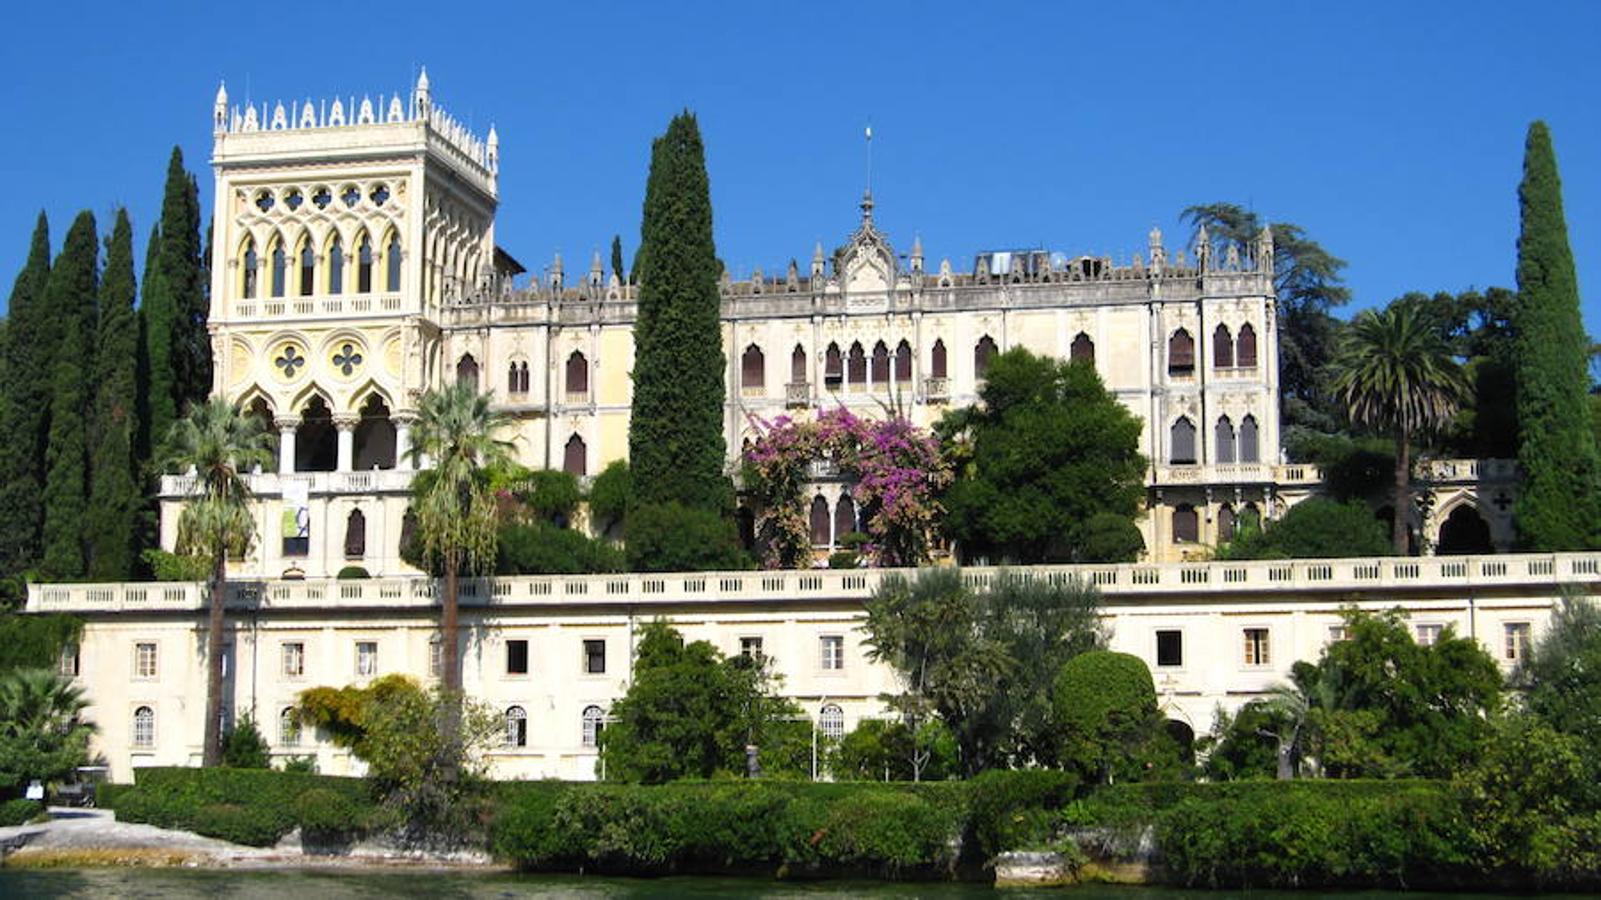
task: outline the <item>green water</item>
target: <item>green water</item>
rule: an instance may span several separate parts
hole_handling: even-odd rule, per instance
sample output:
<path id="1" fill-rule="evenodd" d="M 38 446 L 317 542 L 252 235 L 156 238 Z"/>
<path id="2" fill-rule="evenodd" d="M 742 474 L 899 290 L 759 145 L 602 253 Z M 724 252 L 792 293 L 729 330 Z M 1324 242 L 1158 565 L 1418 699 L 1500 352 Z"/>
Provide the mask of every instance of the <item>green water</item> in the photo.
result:
<path id="1" fill-rule="evenodd" d="M 947 900 L 1003 897 L 1021 899 L 1051 895 L 1058 892 L 999 892 L 982 885 L 855 882 L 780 883 L 769 880 L 691 877 L 655 879 L 618 879 L 571 876 L 539 876 L 401 871 L 199 871 L 108 868 L 104 869 L 39 871 L 0 869 L 0 896 L 9 900 L 40 897 L 141 898 L 172 900 L 239 898 L 246 900 L 340 900 L 347 898 L 561 898 L 565 900 L 605 900 L 666 897 L 712 898 L 879 898 Z M 1074 900 L 1213 900 L 1244 895 L 1254 900 L 1447 900 L 1466 898 L 1496 900 L 1506 895 L 1402 894 L 1383 892 L 1346 892 L 1342 893 L 1189 891 L 1160 888 L 1085 887 L 1067 890 Z"/>

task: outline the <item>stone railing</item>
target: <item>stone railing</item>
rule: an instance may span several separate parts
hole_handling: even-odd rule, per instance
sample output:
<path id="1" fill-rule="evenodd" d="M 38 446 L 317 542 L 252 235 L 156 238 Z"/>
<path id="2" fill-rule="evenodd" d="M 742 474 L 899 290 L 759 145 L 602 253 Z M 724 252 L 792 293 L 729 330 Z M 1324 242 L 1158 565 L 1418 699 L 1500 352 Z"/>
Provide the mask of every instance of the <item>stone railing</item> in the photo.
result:
<path id="1" fill-rule="evenodd" d="M 786 383 L 786 406 L 793 408 L 805 408 L 811 404 L 811 386 L 808 382 Z"/>
<path id="2" fill-rule="evenodd" d="M 402 294 L 385 292 L 379 293 L 272 297 L 231 300 L 231 318 L 235 320 L 265 318 L 339 318 L 357 315 L 393 315 L 402 311 Z"/>
<path id="3" fill-rule="evenodd" d="M 1453 591 L 1467 593 L 1534 588 L 1537 594 L 1554 594 L 1565 584 L 1601 585 L 1601 553 L 1504 555 L 1475 557 L 1363 558 L 1349 559 L 1025 567 L 1011 570 L 1031 579 L 1061 582 L 1077 579 L 1098 586 L 1110 607 L 1178 597 L 1188 600 L 1283 601 L 1285 597 L 1335 599 L 1343 595 Z M 870 597 L 885 577 L 906 571 L 872 569 L 503 577 L 462 581 L 460 602 L 471 607 L 593 605 L 637 606 L 733 603 L 768 604 L 860 602 Z M 230 583 L 230 606 L 242 609 L 383 609 L 424 608 L 436 605 L 435 581 L 420 577 L 364 580 L 246 581 Z M 108 613 L 147 610 L 200 610 L 204 604 L 204 587 L 198 583 L 30 584 L 28 612 Z M 964 568 L 963 578 L 973 586 L 986 586 L 1005 569 L 987 567 Z"/>
<path id="4" fill-rule="evenodd" d="M 408 491 L 415 472 L 390 469 L 346 472 L 300 472 L 289 474 L 267 472 L 251 473 L 244 476 L 247 487 L 255 496 L 276 496 L 282 494 L 284 484 L 294 480 L 308 482 L 310 494 L 392 493 Z M 196 477 L 191 475 L 167 476 L 161 477 L 159 495 L 168 498 L 178 498 L 191 495 L 196 489 Z"/>
<path id="5" fill-rule="evenodd" d="M 1487 458 L 1483 459 L 1431 459 L 1418 461 L 1414 468 L 1414 479 L 1427 482 L 1480 481 L 1514 481 L 1520 476 L 1516 459 Z"/>
<path id="6" fill-rule="evenodd" d="M 1155 483 L 1159 485 L 1268 483 L 1285 485 L 1318 484 L 1324 480 L 1319 466 L 1307 464 L 1227 463 L 1204 465 L 1159 465 L 1155 467 Z"/>
<path id="7" fill-rule="evenodd" d="M 949 379 L 942 377 L 926 377 L 924 381 L 924 395 L 929 403 L 947 402 L 950 397 Z"/>

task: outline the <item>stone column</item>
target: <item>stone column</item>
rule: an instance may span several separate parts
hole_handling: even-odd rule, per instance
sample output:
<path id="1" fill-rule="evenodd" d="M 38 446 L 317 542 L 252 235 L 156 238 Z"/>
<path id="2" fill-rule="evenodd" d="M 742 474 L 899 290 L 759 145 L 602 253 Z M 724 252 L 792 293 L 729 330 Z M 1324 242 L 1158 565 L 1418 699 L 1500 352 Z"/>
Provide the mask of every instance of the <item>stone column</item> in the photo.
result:
<path id="1" fill-rule="evenodd" d="M 337 431 L 337 455 L 336 472 L 351 472 L 353 468 L 353 432 L 359 421 L 359 417 L 347 415 L 333 416 L 333 422 Z"/>
<path id="2" fill-rule="evenodd" d="M 278 473 L 283 474 L 292 474 L 295 470 L 296 440 L 296 430 L 300 422 L 299 416 L 277 417 L 274 422 L 279 431 L 279 462 Z"/>
<path id="3" fill-rule="evenodd" d="M 392 417 L 396 436 L 395 449 L 396 455 L 395 466 L 398 471 L 410 471 L 412 467 L 410 456 L 411 442 L 411 428 L 414 418 L 410 416 L 397 416 Z"/>

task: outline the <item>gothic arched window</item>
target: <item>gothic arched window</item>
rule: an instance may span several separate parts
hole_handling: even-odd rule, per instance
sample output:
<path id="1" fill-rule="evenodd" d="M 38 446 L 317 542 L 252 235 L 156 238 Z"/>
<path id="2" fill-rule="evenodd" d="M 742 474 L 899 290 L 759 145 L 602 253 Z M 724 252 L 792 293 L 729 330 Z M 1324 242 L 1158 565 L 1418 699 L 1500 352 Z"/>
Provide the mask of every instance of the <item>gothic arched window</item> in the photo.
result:
<path id="1" fill-rule="evenodd" d="M 998 353 L 997 343 L 989 336 L 985 334 L 976 345 L 974 353 L 974 365 L 975 379 L 981 380 L 987 377 L 987 372 L 991 361 Z"/>
<path id="2" fill-rule="evenodd" d="M 1260 462 L 1259 439 L 1259 431 L 1257 421 L 1252 415 L 1247 415 L 1242 420 L 1239 430 L 1239 460 L 1244 463 L 1255 463 Z"/>
<path id="3" fill-rule="evenodd" d="M 1235 514 L 1232 506 L 1225 504 L 1219 508 L 1217 515 L 1217 539 L 1219 543 L 1232 541 L 1236 530 Z"/>
<path id="4" fill-rule="evenodd" d="M 530 375 L 527 361 L 524 361 L 518 364 L 518 376 L 519 392 L 526 393 L 530 391 Z"/>
<path id="5" fill-rule="evenodd" d="M 1172 518 L 1173 540 L 1178 543 L 1193 543 L 1199 541 L 1199 518 L 1196 509 L 1188 504 L 1181 504 L 1173 509 Z"/>
<path id="6" fill-rule="evenodd" d="M 512 706 L 505 712 L 505 745 L 509 747 L 526 747 L 528 735 L 526 710 L 519 706 Z"/>
<path id="7" fill-rule="evenodd" d="M 745 349 L 741 359 L 741 387 L 761 389 L 765 387 L 765 358 L 760 348 L 753 344 Z"/>
<path id="8" fill-rule="evenodd" d="M 346 558 L 360 558 L 365 556 L 366 532 L 366 523 L 364 514 L 359 508 L 351 512 L 348 517 L 344 546 L 344 550 Z"/>
<path id="9" fill-rule="evenodd" d="M 581 351 L 574 351 L 567 359 L 565 369 L 565 391 L 569 397 L 580 397 L 587 394 L 589 386 L 588 381 L 589 376 L 587 359 Z"/>
<path id="10" fill-rule="evenodd" d="M 804 385 L 809 381 L 807 369 L 807 354 L 801 345 L 797 344 L 791 353 L 791 371 L 790 384 Z"/>
<path id="11" fill-rule="evenodd" d="M 248 239 L 243 256 L 243 279 L 241 289 L 241 296 L 245 299 L 254 299 L 257 294 L 257 284 L 259 272 L 259 260 L 254 239 Z"/>
<path id="12" fill-rule="evenodd" d="M 823 496 L 819 495 L 814 497 L 810 508 L 809 521 L 812 543 L 816 546 L 827 546 L 830 541 L 830 516 L 828 502 Z"/>
<path id="13" fill-rule="evenodd" d="M 356 292 L 365 294 L 372 292 L 373 258 L 373 251 L 370 238 L 364 233 L 359 241 L 357 254 L 358 270 Z"/>
<path id="14" fill-rule="evenodd" d="M 1170 338 L 1168 346 L 1168 371 L 1170 375 L 1189 375 L 1194 373 L 1194 340 L 1186 330 L 1182 328 L 1174 332 Z"/>
<path id="15" fill-rule="evenodd" d="M 1237 340 L 1237 365 L 1242 368 L 1255 368 L 1257 364 L 1257 341 L 1254 329 L 1249 323 L 1241 326 Z"/>
<path id="16" fill-rule="evenodd" d="M 565 445 L 564 454 L 563 471 L 576 477 L 584 477 L 587 473 L 587 448 L 585 443 L 579 435 L 573 434 Z"/>
<path id="17" fill-rule="evenodd" d="M 883 341 L 877 341 L 872 352 L 871 367 L 871 383 L 883 385 L 888 383 L 890 378 L 890 361 L 888 348 Z"/>
<path id="18" fill-rule="evenodd" d="M 1228 416 L 1223 416 L 1218 419 L 1215 429 L 1216 461 L 1220 463 L 1231 463 L 1236 462 L 1235 431 L 1231 421 Z"/>
<path id="19" fill-rule="evenodd" d="M 842 495 L 836 505 L 834 516 L 834 531 L 836 544 L 844 535 L 857 530 L 856 521 L 856 507 L 850 495 Z"/>
<path id="20" fill-rule="evenodd" d="M 275 239 L 271 253 L 271 283 L 270 288 L 272 297 L 285 297 L 287 286 L 287 256 L 283 246 L 282 237 Z"/>
<path id="21" fill-rule="evenodd" d="M 848 372 L 847 379 L 850 384 L 864 384 L 867 380 L 867 366 L 866 355 L 860 342 L 853 342 L 850 349 L 848 359 Z"/>
<path id="22" fill-rule="evenodd" d="M 304 240 L 301 246 L 299 264 L 299 288 L 298 293 L 302 296 L 309 296 L 314 293 L 315 275 L 315 260 L 316 256 L 308 235 Z"/>
<path id="23" fill-rule="evenodd" d="M 903 340 L 898 343 L 895 353 L 894 365 L 895 371 L 895 381 L 900 382 L 908 382 L 912 381 L 913 357 L 912 350 L 908 341 Z"/>
<path id="24" fill-rule="evenodd" d="M 1181 417 L 1170 427 L 1170 444 L 1169 463 L 1174 464 L 1192 464 L 1196 462 L 1196 430 L 1192 422 L 1186 417 Z"/>
<path id="25" fill-rule="evenodd" d="M 930 371 L 933 378 L 947 378 L 947 351 L 942 339 L 936 339 L 931 352 L 931 362 Z"/>
<path id="26" fill-rule="evenodd" d="M 344 257 L 341 240 L 338 235 L 334 235 L 330 244 L 328 254 L 329 259 L 328 268 L 328 293 L 332 295 L 342 294 L 344 273 Z"/>
<path id="27" fill-rule="evenodd" d="M 458 383 L 471 385 L 476 389 L 479 382 L 479 367 L 472 354 L 468 353 L 461 357 L 456 368 L 457 379 Z"/>
<path id="28" fill-rule="evenodd" d="M 507 386 L 508 393 L 520 393 L 520 381 L 518 365 L 516 362 L 511 362 L 508 367 Z"/>
<path id="29" fill-rule="evenodd" d="M 830 343 L 825 354 L 824 376 L 826 382 L 837 384 L 843 379 L 843 365 L 841 353 L 837 343 Z"/>
<path id="30" fill-rule="evenodd" d="M 1230 368 L 1234 367 L 1234 344 L 1229 328 L 1225 325 L 1219 324 L 1215 330 L 1213 340 L 1214 369 Z"/>
<path id="31" fill-rule="evenodd" d="M 1095 346 L 1093 341 L 1086 333 L 1080 332 L 1073 340 L 1070 349 L 1070 362 L 1076 362 L 1083 361 L 1093 364 L 1095 360 Z"/>
<path id="32" fill-rule="evenodd" d="M 401 285 L 401 274 L 402 256 L 400 240 L 397 234 L 392 236 L 385 252 L 386 274 L 386 291 L 391 292 L 399 292 Z"/>

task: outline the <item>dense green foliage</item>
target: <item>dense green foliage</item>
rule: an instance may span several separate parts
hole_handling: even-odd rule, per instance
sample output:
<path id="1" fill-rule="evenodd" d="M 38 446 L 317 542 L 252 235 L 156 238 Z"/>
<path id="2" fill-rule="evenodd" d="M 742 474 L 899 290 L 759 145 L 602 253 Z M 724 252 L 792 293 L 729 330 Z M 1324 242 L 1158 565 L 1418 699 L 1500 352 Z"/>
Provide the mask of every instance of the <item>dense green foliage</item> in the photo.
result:
<path id="1" fill-rule="evenodd" d="M 731 509 L 731 489 L 723 468 L 726 452 L 723 424 L 725 388 L 717 277 L 720 272 L 713 239 L 711 202 L 702 141 L 695 117 L 687 112 L 675 117 L 664 134 L 654 141 L 635 268 L 639 287 L 629 451 L 636 495 L 641 505 L 679 503 L 688 508 L 723 513 Z"/>
<path id="2" fill-rule="evenodd" d="M 1338 425 L 1338 411 L 1327 386 L 1326 365 L 1334 353 L 1338 323 L 1330 312 L 1350 300 L 1350 291 L 1342 284 L 1345 261 L 1328 252 L 1301 227 L 1292 223 L 1276 222 L 1269 225 L 1273 242 L 1273 283 L 1277 294 L 1280 404 L 1286 434 L 1302 429 L 1330 432 Z M 1235 204 L 1218 202 L 1186 208 L 1183 219 L 1208 231 L 1209 240 L 1216 244 L 1231 243 L 1247 249 L 1254 247 L 1264 225 L 1255 212 Z"/>
<path id="3" fill-rule="evenodd" d="M 88 501 L 88 436 L 86 426 L 92 408 L 90 396 L 96 313 L 99 284 L 98 240 L 94 216 L 85 210 L 76 216 L 50 274 L 46 300 L 50 312 L 52 352 L 47 367 L 51 374 L 48 441 L 45 454 L 44 515 L 40 577 L 49 580 L 80 580 L 86 573 L 85 544 L 85 517 Z"/>
<path id="4" fill-rule="evenodd" d="M 1420 314 L 1447 345 L 1451 356 L 1463 360 L 1463 370 L 1471 386 L 1450 426 L 1439 435 L 1438 446 L 1451 455 L 1473 458 L 1515 458 L 1519 447 L 1515 376 L 1515 344 L 1511 320 L 1517 301 L 1516 292 L 1503 288 L 1490 288 L 1482 292 L 1472 290 L 1453 295 L 1444 291 L 1430 295 L 1414 292 L 1397 299 L 1394 303 L 1416 306 Z"/>
<path id="5" fill-rule="evenodd" d="M 1136 655 L 1093 649 L 1066 661 L 1055 678 L 1052 694 L 1055 722 L 1063 741 L 1058 764 L 1084 782 L 1097 784 L 1150 779 L 1157 776 L 1172 777 L 1179 768 L 1178 750 L 1164 730 L 1165 718 L 1159 714 L 1153 678 L 1144 662 Z"/>
<path id="6" fill-rule="evenodd" d="M 1576 596 L 1565 597 L 1554 611 L 1546 630 L 1517 674 L 1515 682 L 1525 690 L 1525 701 L 1529 710 L 1559 732 L 1577 737 L 1593 748 L 1601 741 L 1601 608 L 1594 600 Z"/>
<path id="7" fill-rule="evenodd" d="M 242 715 L 234 726 L 226 730 L 223 736 L 222 764 L 229 768 L 260 769 L 270 768 L 270 748 L 257 727 L 252 716 L 247 713 Z"/>
<path id="8" fill-rule="evenodd" d="M 630 571 L 713 571 L 747 569 L 752 565 L 750 558 L 739 546 L 736 526 L 732 518 L 720 511 L 688 506 L 676 503 L 637 505 L 629 513 L 625 523 L 625 541 Z"/>
<path id="9" fill-rule="evenodd" d="M 254 846 L 270 846 L 299 825 L 310 831 L 356 833 L 383 819 L 365 780 L 246 769 L 143 768 L 138 771 L 136 785 L 116 792 L 114 801 L 118 820 L 194 831 L 204 835 Z M 334 820 L 343 811 L 343 822 Z"/>
<path id="10" fill-rule="evenodd" d="M 40 212 L 31 240 L 27 262 L 17 276 L 10 295 L 4 335 L 0 342 L 0 463 L 0 516 L 8 525 L 0 531 L 0 577 L 13 578 L 39 564 L 43 507 L 44 457 L 48 434 L 49 384 L 52 328 L 46 298 L 50 264 L 50 246 L 47 218 Z"/>
<path id="11" fill-rule="evenodd" d="M 627 279 L 622 246 L 620 235 L 614 235 L 610 251 L 610 257 L 611 273 L 619 282 L 626 283 Z"/>
<path id="12" fill-rule="evenodd" d="M 1062 743 L 1050 696 L 1052 679 L 1068 659 L 1105 642 L 1098 616 L 1100 592 L 1080 582 L 1054 582 L 1014 573 L 996 575 L 980 590 L 975 590 L 957 569 L 930 569 L 909 580 L 899 575 L 885 578 L 866 605 L 865 638 L 869 658 L 890 665 L 902 678 L 903 691 L 885 698 L 915 735 L 927 721 L 938 717 L 955 736 L 963 772 L 968 775 L 1005 765 L 1052 764 Z M 918 769 L 929 748 L 919 746 L 913 769 Z"/>
<path id="13" fill-rule="evenodd" d="M 1411 489 L 1411 443 L 1416 436 L 1431 434 L 1449 424 L 1470 388 L 1442 338 L 1414 303 L 1397 302 L 1382 310 L 1366 310 L 1344 328 L 1335 359 L 1330 363 L 1333 374 L 1331 387 L 1355 425 L 1394 436 L 1395 452 L 1392 541 L 1396 555 L 1405 555 L 1409 549 L 1408 523 L 1413 504 Z"/>
<path id="14" fill-rule="evenodd" d="M 141 554 L 142 560 L 155 581 L 201 581 L 206 579 L 210 573 L 210 563 L 205 557 L 182 555 L 158 549 L 146 549 Z"/>
<path id="15" fill-rule="evenodd" d="M 41 802 L 20 798 L 15 798 L 0 803 L 0 827 L 11 827 L 25 824 L 45 812 L 45 806 Z"/>
<path id="16" fill-rule="evenodd" d="M 181 150 L 175 146 L 169 159 L 160 222 L 152 234 L 141 293 L 143 396 L 146 404 L 145 445 L 141 448 L 147 457 L 160 458 L 153 444 L 159 443 L 190 404 L 204 399 L 210 391 L 212 360 L 206 326 L 208 310 L 206 263 L 202 252 L 199 192 L 194 176 L 185 169 Z"/>
<path id="17" fill-rule="evenodd" d="M 85 527 L 88 556 L 87 576 L 93 581 L 131 581 L 135 574 L 139 514 L 145 502 L 140 487 L 135 446 L 138 437 L 136 363 L 139 351 L 131 225 L 125 209 L 119 209 L 108 247 L 106 266 L 100 289 L 92 400 L 90 491 Z"/>
<path id="18" fill-rule="evenodd" d="M 938 781 L 955 777 L 958 771 L 957 747 L 949 729 L 937 719 L 921 723 L 916 738 L 904 722 L 865 719 L 828 749 L 828 770 L 835 779 L 850 781 Z M 917 757 L 923 758 L 921 770 L 914 772 L 912 762 Z"/>
<path id="19" fill-rule="evenodd" d="M 0 675 L 0 797 L 14 796 L 33 779 L 47 782 L 61 779 L 88 760 L 87 742 L 95 727 L 81 720 L 81 713 L 88 705 L 83 688 L 47 668 L 9 670 Z"/>
<path id="20" fill-rule="evenodd" d="M 991 360 L 978 405 L 948 414 L 935 428 L 952 455 L 957 477 L 944 498 L 947 515 L 945 526 L 966 559 L 987 558 L 1011 563 L 1132 561 L 1141 547 L 1128 536 L 1144 496 L 1145 460 L 1138 451 L 1141 422 L 1104 387 L 1092 364 L 1058 362 L 1017 347 Z"/>
<path id="21" fill-rule="evenodd" d="M 603 540 L 590 538 L 580 532 L 545 522 L 536 522 L 529 524 L 508 523 L 498 529 L 496 574 L 511 575 L 610 573 L 624 571 L 627 565 L 623 551 Z"/>
<path id="22" fill-rule="evenodd" d="M 774 696 L 769 674 L 759 661 L 744 657 L 726 658 L 705 640 L 686 644 L 681 635 L 662 619 L 642 627 L 631 682 L 624 697 L 611 706 L 610 719 L 599 738 L 605 777 L 614 781 L 658 783 L 684 778 L 704 778 L 723 773 L 746 772 L 746 745 L 755 745 L 763 772 L 804 771 L 792 747 L 799 735 L 782 724 L 801 715 L 793 703 Z"/>
<path id="23" fill-rule="evenodd" d="M 598 534 L 605 536 L 613 535 L 622 528 L 633 503 L 632 477 L 628 464 L 625 460 L 615 460 L 604 468 L 591 484 L 589 492 L 589 513 L 593 530 Z"/>
<path id="24" fill-rule="evenodd" d="M 83 628 L 82 620 L 72 616 L 60 614 L 41 615 L 0 615 L 0 673 L 23 668 L 52 668 L 56 666 L 63 647 L 78 640 Z"/>
<path id="25" fill-rule="evenodd" d="M 1344 503 L 1313 497 L 1293 506 L 1280 519 L 1267 523 L 1264 528 L 1241 527 L 1235 540 L 1218 549 L 1218 558 L 1232 560 L 1389 556 L 1393 549 L 1382 525 L 1364 503 L 1353 501 Z"/>
<path id="26" fill-rule="evenodd" d="M 1522 541 L 1533 551 L 1583 550 L 1601 544 L 1601 457 L 1587 419 L 1589 345 L 1581 315 L 1577 278 L 1569 243 L 1556 160 L 1548 127 L 1538 120 L 1527 131 L 1523 178 L 1519 188 L 1521 219 L 1517 265 L 1518 301 L 1512 318 L 1516 337 L 1517 409 L 1521 421 L 1519 461 L 1524 473 L 1524 487 L 1517 500 L 1516 519 Z"/>

